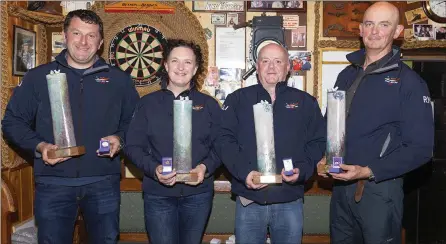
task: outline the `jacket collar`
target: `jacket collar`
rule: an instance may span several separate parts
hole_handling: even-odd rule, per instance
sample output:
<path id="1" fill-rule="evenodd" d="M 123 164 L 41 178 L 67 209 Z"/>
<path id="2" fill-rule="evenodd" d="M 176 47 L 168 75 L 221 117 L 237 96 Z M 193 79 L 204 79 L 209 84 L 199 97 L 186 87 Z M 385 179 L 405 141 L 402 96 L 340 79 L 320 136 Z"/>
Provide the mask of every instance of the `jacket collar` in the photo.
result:
<path id="1" fill-rule="evenodd" d="M 102 71 L 109 71 L 110 68 L 109 65 L 105 62 L 106 61 L 97 55 L 95 57 L 95 61 L 92 67 L 91 67 L 85 71 L 83 75 L 86 75 Z M 73 69 L 68 63 L 66 58 L 68 54 L 66 49 L 65 49 L 58 55 L 57 55 L 55 59 L 58 64 L 70 69 Z"/>
<path id="2" fill-rule="evenodd" d="M 288 87 L 286 81 L 281 81 L 277 83 L 275 87 L 276 95 L 276 99 L 277 101 L 278 94 L 283 93 Z M 257 90 L 257 94 L 262 93 L 268 94 L 269 97 L 269 95 L 267 91 L 263 86 L 259 80 L 258 79 L 258 83 L 259 84 L 255 85 Z M 257 99 L 259 103 L 260 102 L 259 97 L 259 95 L 257 95 Z"/>
<path id="3" fill-rule="evenodd" d="M 178 99 L 181 95 L 183 97 L 188 96 L 190 97 L 197 88 L 196 89 L 195 81 L 193 78 L 190 83 L 190 88 L 184 91 L 178 95 L 179 96 L 174 99 Z M 167 75 L 164 75 L 161 79 L 160 85 L 162 90 L 165 92 L 169 92 L 173 94 L 167 87 L 168 83 L 168 79 Z"/>
<path id="4" fill-rule="evenodd" d="M 382 58 L 380 60 L 376 61 L 378 64 L 378 68 L 372 72 L 370 73 L 380 73 L 397 68 L 399 67 L 398 62 L 399 64 L 401 52 L 399 48 L 396 46 L 392 46 L 392 50 L 386 55 Z M 362 49 L 348 54 L 346 57 L 349 62 L 358 67 L 362 67 L 364 63 L 366 54 L 366 49 Z"/>

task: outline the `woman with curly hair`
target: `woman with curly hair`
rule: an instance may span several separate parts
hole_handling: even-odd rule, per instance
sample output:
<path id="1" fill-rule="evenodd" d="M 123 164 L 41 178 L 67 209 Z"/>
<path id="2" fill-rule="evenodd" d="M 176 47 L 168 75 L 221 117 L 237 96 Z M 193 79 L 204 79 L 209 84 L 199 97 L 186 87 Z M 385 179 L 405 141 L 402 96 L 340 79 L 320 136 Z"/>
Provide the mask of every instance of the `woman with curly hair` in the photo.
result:
<path id="1" fill-rule="evenodd" d="M 126 143 L 126 153 L 131 161 L 144 172 L 143 186 L 144 196 L 144 208 L 146 229 L 151 243 L 160 244 L 197 244 L 201 243 L 203 232 L 212 207 L 213 193 L 213 173 L 220 165 L 220 161 L 213 148 L 213 143 L 217 135 L 221 109 L 216 101 L 211 97 L 200 92 L 197 88 L 196 77 L 203 71 L 203 59 L 200 47 L 194 43 L 183 40 L 169 40 L 167 47 L 163 53 L 165 76 L 161 83 L 161 90 L 149 94 L 143 97 L 138 105 L 128 131 Z M 170 173 L 163 173 L 162 157 L 173 157 L 173 108 L 174 100 L 180 100 L 182 96 L 187 97 L 193 102 L 192 121 L 192 168 L 191 173 L 196 173 L 199 179 L 195 182 L 187 182 L 183 184 L 175 181 L 177 172 L 174 170 Z"/>

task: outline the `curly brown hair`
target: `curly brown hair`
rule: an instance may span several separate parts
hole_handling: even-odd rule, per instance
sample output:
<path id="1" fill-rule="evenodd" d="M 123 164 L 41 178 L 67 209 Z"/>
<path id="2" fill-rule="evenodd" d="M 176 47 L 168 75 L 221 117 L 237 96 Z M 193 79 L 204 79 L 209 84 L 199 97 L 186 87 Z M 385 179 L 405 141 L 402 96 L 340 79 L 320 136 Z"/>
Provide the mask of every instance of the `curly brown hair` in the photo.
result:
<path id="1" fill-rule="evenodd" d="M 163 53 L 163 59 L 165 63 L 172 51 L 174 49 L 178 47 L 183 47 L 190 48 L 193 52 L 196 58 L 196 63 L 198 67 L 197 70 L 196 74 L 194 75 L 192 79 L 197 82 L 197 78 L 204 70 L 204 64 L 203 55 L 200 46 L 191 41 L 189 41 L 181 39 L 170 39 L 167 41 L 167 45 Z M 164 68 L 164 74 L 167 79 L 167 73 Z"/>

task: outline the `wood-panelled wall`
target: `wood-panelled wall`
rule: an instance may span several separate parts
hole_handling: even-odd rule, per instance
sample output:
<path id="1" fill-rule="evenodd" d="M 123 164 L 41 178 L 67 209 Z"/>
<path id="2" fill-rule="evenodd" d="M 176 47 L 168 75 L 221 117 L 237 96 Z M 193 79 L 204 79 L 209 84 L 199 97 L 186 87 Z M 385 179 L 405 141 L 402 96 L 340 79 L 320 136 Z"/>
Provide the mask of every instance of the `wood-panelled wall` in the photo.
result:
<path id="1" fill-rule="evenodd" d="M 33 209 L 34 195 L 34 182 L 33 171 L 32 167 L 28 164 L 24 164 L 12 169 L 2 169 L 2 178 L 7 180 L 13 186 L 15 195 L 17 202 L 16 206 L 18 217 L 16 221 L 13 224 L 19 223 L 27 220 L 33 217 L 34 213 Z"/>
<path id="2" fill-rule="evenodd" d="M 2 40 L 8 40 L 1 42 L 2 53 L 1 60 L 2 69 L 1 80 L 1 102 L 0 119 L 3 118 L 6 106 L 14 89 L 20 82 L 23 77 L 12 75 L 13 46 L 14 38 L 14 25 L 31 31 L 36 32 L 36 41 L 35 45 L 36 51 L 36 65 L 41 64 L 46 57 L 46 53 L 42 56 L 42 44 L 46 45 L 46 40 L 44 44 L 40 37 L 42 33 L 42 29 L 39 25 L 11 15 L 8 10 L 8 6 L 17 6 L 26 7 L 27 2 L 1 2 L 1 28 Z M 33 167 L 20 157 L 14 150 L 9 147 L 4 140 L 1 140 L 1 177 L 10 183 L 11 190 L 14 192 L 16 203 L 17 218 L 11 223 L 14 225 L 30 219 L 34 214 L 33 206 L 34 200 L 34 184 Z"/>

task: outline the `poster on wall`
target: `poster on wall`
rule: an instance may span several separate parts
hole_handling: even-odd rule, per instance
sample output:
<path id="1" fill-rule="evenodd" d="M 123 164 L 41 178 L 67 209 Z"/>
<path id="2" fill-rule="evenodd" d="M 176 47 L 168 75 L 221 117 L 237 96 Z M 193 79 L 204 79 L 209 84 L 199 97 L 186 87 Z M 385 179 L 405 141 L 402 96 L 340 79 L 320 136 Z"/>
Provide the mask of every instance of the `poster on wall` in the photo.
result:
<path id="1" fill-rule="evenodd" d="M 216 65 L 217 67 L 245 69 L 245 29 L 239 29 L 235 30 L 230 27 L 216 27 L 215 35 L 216 39 L 215 43 L 216 49 Z"/>
<path id="2" fill-rule="evenodd" d="M 22 76 L 30 69 L 34 68 L 36 65 L 36 32 L 19 27 L 14 25 L 13 34 L 13 66 L 12 64 L 13 69 L 12 74 L 15 76 Z"/>

